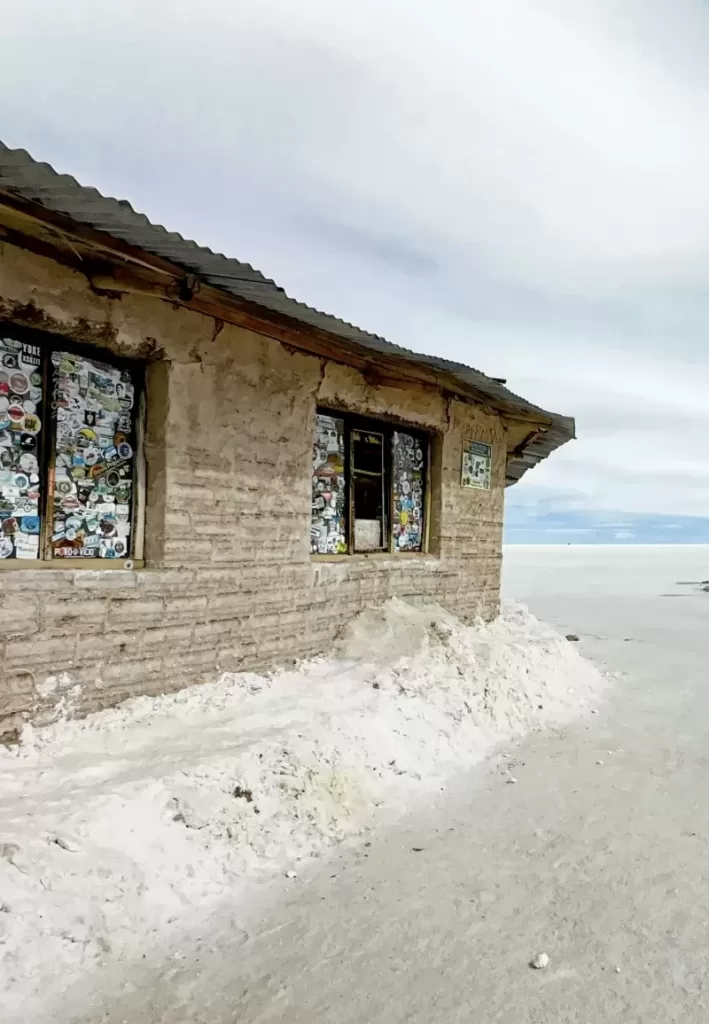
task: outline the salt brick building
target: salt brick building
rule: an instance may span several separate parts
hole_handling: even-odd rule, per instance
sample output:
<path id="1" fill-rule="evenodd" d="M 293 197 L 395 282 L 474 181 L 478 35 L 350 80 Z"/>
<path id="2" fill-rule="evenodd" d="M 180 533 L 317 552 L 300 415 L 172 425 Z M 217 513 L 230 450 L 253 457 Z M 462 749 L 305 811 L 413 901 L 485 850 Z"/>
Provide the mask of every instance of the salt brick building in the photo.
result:
<path id="1" fill-rule="evenodd" d="M 466 620 L 495 617 L 499 605 L 504 488 L 574 435 L 573 420 L 546 412 L 509 392 L 502 382 L 440 357 L 419 355 L 299 303 L 250 266 L 198 246 L 26 154 L 0 146 L 0 737 L 11 740 L 24 721 L 49 721 L 61 711 L 80 715 L 138 694 L 154 694 L 218 678 L 221 672 L 273 666 L 326 650 L 344 622 L 366 606 L 396 595 L 408 601 L 436 601 Z"/>

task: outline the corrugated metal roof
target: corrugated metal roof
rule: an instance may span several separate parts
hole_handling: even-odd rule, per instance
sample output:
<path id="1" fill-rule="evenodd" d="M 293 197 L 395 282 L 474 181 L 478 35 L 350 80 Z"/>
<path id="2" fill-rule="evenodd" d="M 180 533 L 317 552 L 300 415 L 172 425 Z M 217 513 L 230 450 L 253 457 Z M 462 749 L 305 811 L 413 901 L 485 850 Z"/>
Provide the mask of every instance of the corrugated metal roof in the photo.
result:
<path id="1" fill-rule="evenodd" d="M 574 420 L 544 411 L 514 394 L 497 381 L 468 366 L 436 356 L 415 353 L 333 316 L 319 311 L 289 297 L 284 290 L 248 264 L 229 258 L 150 221 L 145 215 L 136 212 L 128 201 L 105 197 L 94 188 L 81 185 L 74 177 L 56 172 L 49 164 L 36 161 L 27 151 L 9 148 L 0 141 L 0 187 L 26 200 L 37 202 L 48 209 L 170 262 L 210 285 L 257 306 L 326 332 L 345 342 L 452 375 L 465 385 L 475 388 L 494 407 L 513 410 L 520 415 L 543 416 L 549 419 L 548 431 L 538 437 L 508 464 L 508 483 L 514 483 L 530 468 L 574 436 Z"/>

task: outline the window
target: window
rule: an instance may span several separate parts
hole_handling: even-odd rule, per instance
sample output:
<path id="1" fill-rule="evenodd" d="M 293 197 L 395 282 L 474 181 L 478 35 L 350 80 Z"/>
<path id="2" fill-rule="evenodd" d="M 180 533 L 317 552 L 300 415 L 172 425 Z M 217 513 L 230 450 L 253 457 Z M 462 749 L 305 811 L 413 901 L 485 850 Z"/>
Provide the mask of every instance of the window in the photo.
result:
<path id="1" fill-rule="evenodd" d="M 136 437 L 137 385 L 129 364 L 111 358 L 86 354 L 58 339 L 0 324 L 0 560 L 126 559 L 133 556 L 136 495 Z"/>
<path id="2" fill-rule="evenodd" d="M 386 552 L 423 551 L 425 547 L 425 502 L 428 450 L 427 437 L 418 431 L 320 409 L 317 413 L 313 451 L 311 549 L 313 554 L 350 554 L 382 551 Z"/>

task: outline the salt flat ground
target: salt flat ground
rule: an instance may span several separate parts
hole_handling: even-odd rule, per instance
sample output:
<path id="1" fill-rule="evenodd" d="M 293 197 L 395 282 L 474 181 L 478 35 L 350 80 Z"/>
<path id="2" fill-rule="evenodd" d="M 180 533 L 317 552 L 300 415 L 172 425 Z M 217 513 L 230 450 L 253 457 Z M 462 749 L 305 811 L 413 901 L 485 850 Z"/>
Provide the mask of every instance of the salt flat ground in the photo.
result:
<path id="1" fill-rule="evenodd" d="M 295 878 L 277 883 L 277 894 L 248 920 L 215 919 L 209 930 L 187 937 L 159 963 L 147 962 L 94 993 L 57 1009 L 54 1020 L 143 1024 L 249 1024 L 335 1022 L 339 1024 L 436 1024 L 504 1022 L 508 1024 L 702 1022 L 709 1020 L 709 795 L 706 788 L 709 759 L 709 596 L 697 585 L 709 577 L 709 548 L 508 548 L 505 563 L 505 590 L 563 631 L 579 635 L 584 653 L 619 678 L 598 712 L 560 729 L 537 733 L 510 751 L 516 784 L 502 771 L 504 759 L 494 758 L 464 774 L 423 812 L 371 836 L 371 845 L 352 844 Z M 531 970 L 527 962 L 541 950 L 551 958 L 546 970 Z"/>

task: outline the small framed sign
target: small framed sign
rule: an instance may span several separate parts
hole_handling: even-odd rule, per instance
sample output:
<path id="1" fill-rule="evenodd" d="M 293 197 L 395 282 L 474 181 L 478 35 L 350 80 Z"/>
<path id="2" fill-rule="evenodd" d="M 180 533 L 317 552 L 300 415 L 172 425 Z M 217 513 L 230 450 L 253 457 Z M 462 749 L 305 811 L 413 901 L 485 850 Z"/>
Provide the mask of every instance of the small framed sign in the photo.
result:
<path id="1" fill-rule="evenodd" d="M 463 443 L 461 478 L 461 486 L 477 489 L 491 490 L 492 445 L 471 440 L 465 439 Z"/>

